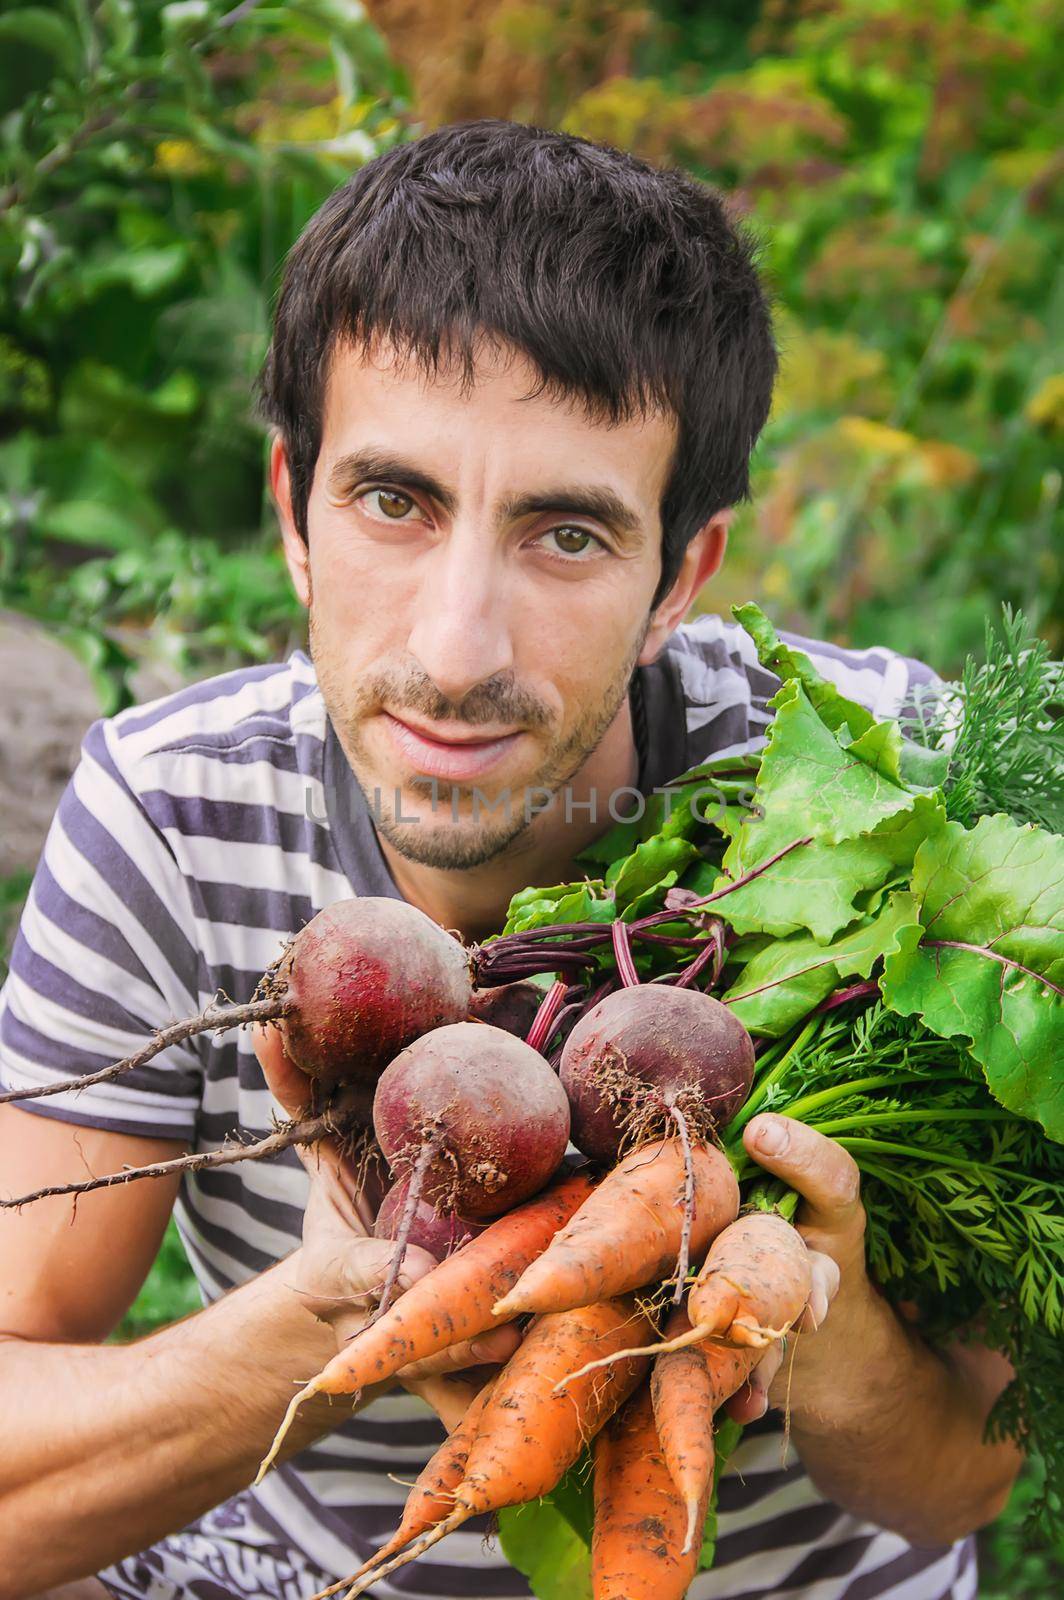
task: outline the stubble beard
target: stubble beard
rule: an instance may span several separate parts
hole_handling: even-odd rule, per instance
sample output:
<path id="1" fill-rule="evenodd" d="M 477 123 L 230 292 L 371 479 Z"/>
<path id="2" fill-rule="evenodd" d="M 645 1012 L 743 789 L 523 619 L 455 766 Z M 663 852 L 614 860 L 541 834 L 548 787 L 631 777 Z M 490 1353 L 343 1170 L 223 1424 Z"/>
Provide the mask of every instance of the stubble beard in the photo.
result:
<path id="1" fill-rule="evenodd" d="M 362 736 L 361 721 L 376 701 L 360 711 L 357 698 L 351 704 L 337 675 L 331 672 L 321 648 L 311 606 L 309 624 L 310 651 L 325 705 L 354 777 L 381 836 L 408 862 L 440 870 L 466 870 L 487 864 L 514 847 L 531 828 L 535 815 L 558 802 L 558 794 L 597 750 L 625 700 L 649 626 L 649 617 L 625 664 L 606 687 L 600 706 L 588 709 L 566 740 L 548 750 L 543 766 L 519 791 L 510 793 L 509 803 L 498 816 L 490 808 L 494 793 L 489 790 L 476 818 L 452 814 L 476 787 L 423 779 L 410 785 L 410 792 L 429 798 L 438 824 L 427 827 L 423 820 L 406 821 L 387 795 L 371 780 L 372 759 Z M 535 811 L 528 815 L 529 800 Z"/>

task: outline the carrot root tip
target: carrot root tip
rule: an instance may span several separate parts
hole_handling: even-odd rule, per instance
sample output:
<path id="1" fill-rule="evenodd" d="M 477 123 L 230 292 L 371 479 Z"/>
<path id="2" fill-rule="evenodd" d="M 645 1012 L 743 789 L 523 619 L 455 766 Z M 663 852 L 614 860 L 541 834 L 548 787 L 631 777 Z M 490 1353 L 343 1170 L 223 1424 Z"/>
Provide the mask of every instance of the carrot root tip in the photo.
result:
<path id="1" fill-rule="evenodd" d="M 303 1401 L 321 1392 L 318 1386 L 318 1380 L 314 1379 L 295 1394 L 289 1404 L 269 1450 L 260 1465 L 252 1486 L 259 1485 L 275 1461 Z"/>
<path id="2" fill-rule="evenodd" d="M 350 1588 L 343 1600 L 353 1600 L 393 1571 L 415 1559 L 469 1518 L 470 1512 L 461 1508 L 444 1521 L 406 1546 L 401 1552 L 383 1565 L 368 1573 Z"/>
<path id="3" fill-rule="evenodd" d="M 712 1331 L 706 1327 L 698 1327 L 672 1340 L 641 1347 L 634 1347 L 616 1352 L 588 1363 L 562 1379 L 554 1386 L 553 1393 L 560 1393 L 570 1384 L 580 1378 L 620 1360 L 667 1353 L 701 1342 Z"/>
<path id="4" fill-rule="evenodd" d="M 727 1336 L 730 1342 L 738 1346 L 757 1349 L 764 1349 L 786 1335 L 790 1326 L 777 1329 L 763 1327 L 751 1320 L 739 1318 L 732 1323 Z"/>

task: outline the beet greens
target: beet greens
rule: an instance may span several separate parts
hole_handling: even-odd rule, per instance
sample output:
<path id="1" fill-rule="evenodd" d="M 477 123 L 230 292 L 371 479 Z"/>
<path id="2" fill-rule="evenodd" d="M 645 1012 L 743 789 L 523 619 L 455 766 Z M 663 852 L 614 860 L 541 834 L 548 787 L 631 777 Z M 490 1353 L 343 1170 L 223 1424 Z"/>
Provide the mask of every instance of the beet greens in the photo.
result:
<path id="1" fill-rule="evenodd" d="M 1059 714 L 1062 671 L 1010 616 L 982 668 L 970 663 L 960 684 L 938 687 L 903 729 L 845 698 L 750 605 L 736 612 L 781 683 L 763 751 L 700 765 L 585 850 L 585 881 L 523 892 L 512 901 L 504 935 L 477 952 L 479 969 L 519 976 L 553 970 L 575 984 L 689 985 L 716 997 L 755 1036 L 757 1055 L 752 1093 L 720 1135 L 748 1202 L 793 1211 L 797 1200 L 745 1157 L 741 1130 L 762 1109 L 793 1115 L 840 1141 L 862 1168 L 871 1271 L 890 1297 L 917 1303 L 929 1338 L 945 1340 L 977 1321 L 987 1342 L 1006 1353 L 1017 1372 L 991 1424 L 1040 1449 L 1051 1483 L 1064 1471 L 1064 839 L 1039 823 L 1058 823 L 1064 771 Z"/>

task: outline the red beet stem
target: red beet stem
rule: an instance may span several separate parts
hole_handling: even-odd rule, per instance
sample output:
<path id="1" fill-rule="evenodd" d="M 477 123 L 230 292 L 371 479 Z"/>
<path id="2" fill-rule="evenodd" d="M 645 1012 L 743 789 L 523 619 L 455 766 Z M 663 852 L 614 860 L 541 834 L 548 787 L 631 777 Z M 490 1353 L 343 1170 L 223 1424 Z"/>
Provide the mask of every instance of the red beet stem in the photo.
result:
<path id="1" fill-rule="evenodd" d="M 795 849 L 812 842 L 812 836 L 804 836 L 789 843 L 764 861 L 721 888 L 687 903 L 681 908 L 671 909 L 653 914 L 632 924 L 632 930 L 649 927 L 694 913 L 707 905 L 715 902 L 753 881 Z"/>
<path id="2" fill-rule="evenodd" d="M 719 978 L 724 958 L 724 944 L 722 934 L 722 925 L 719 919 L 714 919 L 708 939 L 701 951 L 688 965 L 676 980 L 675 987 L 691 987 L 707 967 L 713 967 L 708 987 L 713 987 Z"/>
<path id="3" fill-rule="evenodd" d="M 541 1052 L 553 1029 L 570 987 L 564 979 L 557 979 L 551 987 L 541 1004 L 526 1037 L 526 1042 L 534 1049 Z"/>
<path id="4" fill-rule="evenodd" d="M 613 921 L 610 927 L 613 950 L 619 975 L 623 986 L 632 987 L 639 985 L 641 981 L 633 959 L 629 937 L 629 926 L 618 918 Z"/>
<path id="5" fill-rule="evenodd" d="M 880 993 L 879 984 L 876 979 L 871 979 L 836 990 L 828 996 L 813 1010 L 818 1013 L 828 1011 L 854 1000 L 877 997 Z"/>

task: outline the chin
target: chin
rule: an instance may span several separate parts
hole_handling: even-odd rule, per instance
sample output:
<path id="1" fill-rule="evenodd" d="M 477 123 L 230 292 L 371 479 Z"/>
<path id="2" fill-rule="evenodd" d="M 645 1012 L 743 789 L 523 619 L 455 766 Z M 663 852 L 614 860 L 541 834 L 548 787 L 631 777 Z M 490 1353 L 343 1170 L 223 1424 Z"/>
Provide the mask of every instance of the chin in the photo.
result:
<path id="1" fill-rule="evenodd" d="M 397 822 L 392 818 L 381 819 L 377 825 L 381 834 L 397 853 L 413 863 L 441 870 L 465 870 L 486 864 L 503 854 L 528 827 L 523 816 L 517 816 L 512 823 L 502 824 L 438 821 L 429 827 L 420 822 Z"/>

